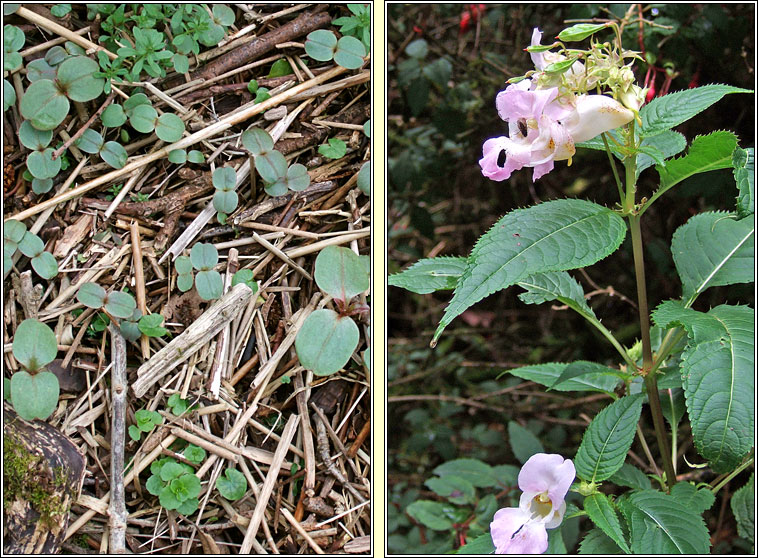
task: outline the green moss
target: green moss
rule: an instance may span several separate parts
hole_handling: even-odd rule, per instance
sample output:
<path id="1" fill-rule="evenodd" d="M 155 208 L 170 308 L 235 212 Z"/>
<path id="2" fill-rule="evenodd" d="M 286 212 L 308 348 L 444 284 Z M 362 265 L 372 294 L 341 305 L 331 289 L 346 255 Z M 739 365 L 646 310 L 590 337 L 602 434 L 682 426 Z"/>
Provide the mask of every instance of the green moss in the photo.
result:
<path id="1" fill-rule="evenodd" d="M 4 509 L 7 510 L 15 500 L 24 500 L 29 501 L 35 511 L 40 514 L 40 520 L 51 526 L 59 524 L 62 515 L 68 511 L 61 495 L 49 492 L 54 492 L 53 487 L 62 487 L 66 481 L 66 472 L 63 466 L 52 469 L 53 479 L 51 479 L 40 456 L 31 454 L 15 437 L 4 435 L 3 462 Z"/>

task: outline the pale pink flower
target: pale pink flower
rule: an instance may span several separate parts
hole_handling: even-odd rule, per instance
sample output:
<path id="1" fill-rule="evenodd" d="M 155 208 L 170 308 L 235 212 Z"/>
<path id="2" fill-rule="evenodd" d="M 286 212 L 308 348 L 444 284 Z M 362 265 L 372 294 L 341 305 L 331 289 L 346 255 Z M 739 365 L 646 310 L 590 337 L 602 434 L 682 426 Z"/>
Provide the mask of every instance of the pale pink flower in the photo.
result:
<path id="1" fill-rule="evenodd" d="M 566 460 L 558 454 L 545 454 L 539 453 L 529 458 L 520 471 L 517 484 L 522 491 L 518 508 L 504 508 L 496 512 L 490 526 L 490 532 L 497 554 L 542 554 L 548 547 L 547 529 L 557 528 L 561 524 L 566 508 L 565 497 L 575 477 L 575 468 L 571 460 Z"/>

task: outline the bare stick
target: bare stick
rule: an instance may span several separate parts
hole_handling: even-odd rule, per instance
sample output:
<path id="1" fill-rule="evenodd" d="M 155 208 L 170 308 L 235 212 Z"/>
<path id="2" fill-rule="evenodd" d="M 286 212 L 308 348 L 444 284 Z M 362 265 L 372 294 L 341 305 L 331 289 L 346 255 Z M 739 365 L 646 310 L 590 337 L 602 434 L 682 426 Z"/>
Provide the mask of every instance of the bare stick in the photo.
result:
<path id="1" fill-rule="evenodd" d="M 144 272 L 142 258 L 141 241 L 137 221 L 133 220 L 131 223 L 130 228 L 132 247 L 132 255 L 134 270 L 137 305 L 143 315 L 147 315 L 148 311 L 147 308 Z M 148 337 L 143 334 L 140 338 L 141 351 L 144 359 L 148 359 L 150 356 L 149 348 L 150 348 Z"/>
<path id="2" fill-rule="evenodd" d="M 125 341 L 119 330 L 115 325 L 111 324 L 109 328 L 111 334 L 112 374 L 112 408 L 111 437 L 111 490 L 112 496 L 109 508 L 109 552 L 116 554 L 125 554 L 125 535 L 127 523 L 127 512 L 125 503 L 124 476 L 124 455 L 127 382 L 126 373 L 126 346 Z"/>
<path id="3" fill-rule="evenodd" d="M 305 479 L 303 488 L 306 495 L 310 497 L 314 494 L 316 473 L 315 468 L 316 462 L 308 408 L 308 400 L 310 393 L 310 386 L 305 390 L 303 377 L 304 372 L 299 372 L 295 375 L 294 384 L 297 393 L 296 400 L 298 410 L 303 422 L 302 434 L 303 450 L 305 457 Z"/>
<path id="4" fill-rule="evenodd" d="M 142 397 L 150 387 L 189 358 L 193 354 L 202 348 L 205 343 L 219 332 L 245 305 L 254 293 L 246 284 L 240 283 L 234 287 L 217 301 L 212 306 L 181 334 L 158 352 L 138 369 L 138 379 L 132 386 L 134 392 L 137 397 Z"/>
<path id="5" fill-rule="evenodd" d="M 273 491 L 279 472 L 281 462 L 284 460 L 290 444 L 296 432 L 300 417 L 296 414 L 291 414 L 284 428 L 281 441 L 274 455 L 273 461 L 260 492 L 256 505 L 239 552 L 240 555 L 249 554 L 252 547 L 252 542 L 255 538 L 269 500 Z"/>
<path id="6" fill-rule="evenodd" d="M 221 119 L 215 123 L 157 151 L 134 160 L 123 167 L 102 175 L 85 184 L 56 196 L 6 219 L 23 220 L 48 208 L 77 197 L 101 185 L 106 184 L 143 166 L 167 156 L 173 150 L 184 149 L 227 130 L 233 126 L 275 107 L 296 95 L 345 72 L 346 68 L 338 66 L 333 69 L 260 103 L 251 104 L 242 110 Z"/>

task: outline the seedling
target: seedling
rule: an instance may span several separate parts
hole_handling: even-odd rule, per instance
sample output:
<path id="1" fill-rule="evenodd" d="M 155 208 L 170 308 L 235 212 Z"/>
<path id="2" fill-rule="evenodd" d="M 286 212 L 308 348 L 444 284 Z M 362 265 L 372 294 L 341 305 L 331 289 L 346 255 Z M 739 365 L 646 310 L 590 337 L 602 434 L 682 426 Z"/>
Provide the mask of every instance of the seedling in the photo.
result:
<path id="1" fill-rule="evenodd" d="M 360 257 L 351 250 L 343 247 L 330 246 L 321 251 L 316 259 L 314 277 L 320 289 L 333 297 L 336 306 L 339 312 L 326 308 L 315 311 L 308 316 L 297 335 L 295 342 L 296 351 L 301 364 L 306 368 L 321 376 L 335 373 L 346 365 L 359 343 L 359 328 L 350 316 L 367 311 L 366 307 L 355 302 L 351 303 L 351 299 L 369 289 L 370 271 Z"/>
<path id="2" fill-rule="evenodd" d="M 48 252 L 44 251 L 44 243 L 36 234 L 26 230 L 26 226 L 22 223 L 14 220 L 10 220 L 5 223 L 4 238 L 4 274 L 8 273 L 12 265 L 12 258 L 17 250 L 31 259 L 31 263 L 34 270 L 39 276 L 45 279 L 51 279 L 57 275 L 58 271 L 57 260 Z"/>
<path id="3" fill-rule="evenodd" d="M 58 378 L 45 367 L 57 357 L 57 340 L 52 330 L 43 323 L 33 319 L 26 319 L 15 330 L 12 350 L 15 358 L 23 368 L 12 375 L 10 381 L 10 397 L 14 408 L 20 417 L 30 421 L 36 418 L 43 420 L 49 417 L 56 408 L 59 394 Z"/>
<path id="4" fill-rule="evenodd" d="M 128 431 L 130 438 L 135 441 L 139 441 L 142 432 L 148 433 L 153 430 L 154 427 L 163 423 L 163 417 L 158 412 L 142 409 L 135 412 L 136 425 L 129 426 Z"/>
<path id="5" fill-rule="evenodd" d="M 221 295 L 223 291 L 223 282 L 220 274 L 212 268 L 218 263 L 218 253 L 216 248 L 212 244 L 196 243 L 191 250 L 190 259 L 193 266 L 198 271 L 195 280 L 195 285 L 198 293 L 203 300 L 211 300 L 218 299 Z"/>
<path id="6" fill-rule="evenodd" d="M 141 333 L 149 337 L 159 337 L 168 334 L 168 330 L 164 327 L 162 325 L 164 321 L 164 317 L 160 314 L 148 314 L 143 316 L 139 320 L 138 327 Z"/>
<path id="7" fill-rule="evenodd" d="M 109 165 L 114 168 L 122 168 L 126 163 L 128 156 L 126 149 L 120 144 L 114 141 L 105 142 L 101 134 L 91 129 L 87 129 L 75 143 L 82 151 L 92 154 L 97 154 Z"/>
<path id="8" fill-rule="evenodd" d="M 238 196 L 235 191 L 237 179 L 235 170 L 230 167 L 219 167 L 213 172 L 212 181 L 216 191 L 213 197 L 213 203 L 214 207 L 218 212 L 218 220 L 223 223 L 225 222 L 227 215 L 235 211 L 238 203 Z"/>
<path id="9" fill-rule="evenodd" d="M 292 74 L 293 72 L 291 66 L 287 60 L 282 58 L 276 61 L 275 61 L 271 68 L 267 77 L 270 78 L 280 77 Z"/>
<path id="10" fill-rule="evenodd" d="M 367 195 L 370 195 L 371 183 L 371 174 L 370 161 L 366 161 L 362 166 L 358 174 L 357 183 L 358 187 L 361 191 Z"/>
<path id="11" fill-rule="evenodd" d="M 22 30 L 12 25 L 5 25 L 3 32 L 4 54 L 3 65 L 4 71 L 12 72 L 22 65 L 22 59 L 21 55 L 18 51 L 22 48 L 25 43 L 25 36 Z"/>
<path id="12" fill-rule="evenodd" d="M 340 32 L 344 35 L 352 36 L 360 39 L 365 47 L 366 51 L 370 51 L 370 31 L 371 25 L 370 6 L 362 4 L 348 4 L 347 7 L 353 15 L 340 17 L 334 20 L 332 24 L 340 26 Z"/>
<path id="13" fill-rule="evenodd" d="M 339 65 L 349 69 L 357 69 L 362 66 L 366 55 L 366 48 L 362 42 L 354 37 L 348 36 L 344 36 L 338 40 L 333 32 L 326 30 L 317 30 L 312 32 L 308 35 L 304 46 L 307 54 L 315 60 L 326 62 L 333 60 Z"/>
<path id="14" fill-rule="evenodd" d="M 77 293 L 77 300 L 86 306 L 97 309 L 103 308 L 110 316 L 123 319 L 127 319 L 132 318 L 136 305 L 134 298 L 125 292 L 115 291 L 108 293 L 102 287 L 95 283 L 90 282 L 82 284 Z"/>
<path id="15" fill-rule="evenodd" d="M 243 497 L 247 490 L 247 482 L 243 474 L 234 469 L 228 468 L 224 472 L 224 476 L 219 476 L 216 481 L 216 488 L 222 496 L 228 500 L 237 500 Z"/>
<path id="16" fill-rule="evenodd" d="M 167 404 L 171 409 L 172 414 L 179 416 L 183 414 L 189 408 L 188 401 L 184 399 L 182 399 L 179 393 L 174 393 L 168 398 Z"/>
<path id="17" fill-rule="evenodd" d="M 333 159 L 339 159 L 345 156 L 347 148 L 345 142 L 337 138 L 330 138 L 327 143 L 318 147 L 318 152 L 328 158 Z"/>
<path id="18" fill-rule="evenodd" d="M 243 133 L 242 138 L 243 145 L 253 154 L 256 169 L 265 183 L 264 189 L 270 196 L 281 196 L 289 190 L 298 191 L 304 190 L 310 183 L 310 178 L 305 167 L 300 164 L 294 164 L 288 168 L 285 157 L 278 151 L 274 149 L 274 143 L 272 138 L 265 130 L 258 128 L 253 128 Z"/>
<path id="19" fill-rule="evenodd" d="M 150 469 L 152 473 L 147 482 L 146 487 L 149 493 L 158 496 L 161 506 L 169 510 L 175 510 L 184 515 L 191 515 L 198 507 L 198 498 L 201 488 L 200 479 L 195 475 L 191 466 L 177 461 L 171 458 L 163 458 L 152 463 Z M 197 455 L 194 450 L 189 453 L 194 457 Z M 191 461 L 187 456 L 185 451 L 185 457 Z"/>

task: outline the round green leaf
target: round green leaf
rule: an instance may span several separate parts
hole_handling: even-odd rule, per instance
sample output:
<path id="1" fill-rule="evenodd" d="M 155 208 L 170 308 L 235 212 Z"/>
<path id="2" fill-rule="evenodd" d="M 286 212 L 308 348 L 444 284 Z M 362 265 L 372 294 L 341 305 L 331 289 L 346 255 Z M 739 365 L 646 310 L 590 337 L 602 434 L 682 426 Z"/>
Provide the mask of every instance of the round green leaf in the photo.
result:
<path id="1" fill-rule="evenodd" d="M 320 309 L 309 315 L 297 335 L 295 343 L 297 354 L 301 364 L 318 376 L 334 374 L 346 365 L 359 342 L 359 330 L 354 321 L 348 317 L 341 317 L 335 312 L 329 309 Z"/>
<path id="2" fill-rule="evenodd" d="M 252 269 L 241 269 L 234 274 L 232 278 L 232 287 L 240 283 L 245 283 L 249 287 L 255 292 L 257 291 L 258 287 L 257 283 L 254 279 L 254 275 Z"/>
<path id="3" fill-rule="evenodd" d="M 36 257 L 44 251 L 44 243 L 38 236 L 30 231 L 26 231 L 20 242 L 18 244 L 18 249 L 26 256 L 30 258 Z"/>
<path id="4" fill-rule="evenodd" d="M 81 150 L 87 153 L 93 154 L 98 153 L 103 146 L 104 142 L 103 137 L 96 131 L 90 128 L 84 131 L 80 138 L 74 144 Z"/>
<path id="5" fill-rule="evenodd" d="M 160 477 L 163 481 L 167 482 L 179 477 L 185 473 L 184 468 L 180 464 L 173 462 L 169 462 L 164 464 L 160 471 Z"/>
<path id="6" fill-rule="evenodd" d="M 16 103 L 16 93 L 14 88 L 8 80 L 4 79 L 3 90 L 3 111 L 6 111 L 12 106 Z"/>
<path id="7" fill-rule="evenodd" d="M 206 453 L 204 449 L 195 445 L 191 444 L 186 447 L 183 453 L 185 458 L 193 463 L 198 464 L 205 459 Z"/>
<path id="8" fill-rule="evenodd" d="M 190 258 L 193 265 L 197 270 L 211 270 L 218 262 L 218 251 L 214 245 L 207 243 L 197 243 L 192 247 L 190 254 Z"/>
<path id="9" fill-rule="evenodd" d="M 23 238 L 27 230 L 26 225 L 22 222 L 12 219 L 4 222 L 3 233 L 4 240 L 13 243 L 14 251 Z"/>
<path id="10" fill-rule="evenodd" d="M 69 55 L 63 47 L 59 46 L 54 46 L 48 50 L 44 57 L 44 61 L 51 66 L 57 66 L 63 62 Z M 57 70 L 56 75 L 57 77 Z"/>
<path id="11" fill-rule="evenodd" d="M 27 161 L 27 168 L 32 175 L 36 178 L 42 179 L 47 178 L 52 178 L 56 176 L 60 170 L 62 161 L 60 157 L 56 159 L 52 159 L 52 155 L 54 151 L 50 146 L 42 151 L 35 151 L 29 154 Z"/>
<path id="12" fill-rule="evenodd" d="M 310 183 L 310 177 L 305 166 L 301 164 L 297 163 L 292 165 L 287 169 L 286 178 L 288 189 L 295 191 L 301 191 L 307 188 Z"/>
<path id="13" fill-rule="evenodd" d="M 22 116 L 31 122 L 34 127 L 40 130 L 53 130 L 65 119 L 69 109 L 69 101 L 63 94 L 59 92 L 53 81 L 46 79 L 40 79 L 29 86 L 21 101 L 20 108 Z"/>
<path id="14" fill-rule="evenodd" d="M 80 102 L 84 102 L 97 98 L 103 91 L 104 79 L 94 76 L 94 73 L 99 71 L 99 66 L 97 62 L 85 56 L 72 56 L 60 64 L 57 77 L 58 82 L 62 84 L 65 89 L 67 97 L 72 100 Z"/>
<path id="15" fill-rule="evenodd" d="M 201 480 L 195 475 L 186 473 L 171 481 L 171 487 L 177 497 L 183 501 L 190 498 L 195 498 L 199 495 L 201 488 Z"/>
<path id="16" fill-rule="evenodd" d="M 52 6 L 50 10 L 53 15 L 58 18 L 62 18 L 63 17 L 70 12 L 72 8 L 71 4 L 56 4 Z"/>
<path id="17" fill-rule="evenodd" d="M 227 191 L 217 190 L 213 197 L 213 207 L 219 212 L 227 214 L 231 214 L 236 209 L 238 202 L 238 194 L 234 191 Z"/>
<path id="18" fill-rule="evenodd" d="M 57 377 L 49 371 L 39 372 L 33 376 L 22 370 L 15 373 L 11 378 L 11 397 L 14 409 L 21 418 L 31 421 L 37 418 L 43 420 L 49 417 L 56 408 L 60 391 Z"/>
<path id="19" fill-rule="evenodd" d="M 132 109 L 129 119 L 131 126 L 137 131 L 143 133 L 151 133 L 155 128 L 158 117 L 157 111 L 150 105 L 144 104 L 140 104 Z"/>
<path id="20" fill-rule="evenodd" d="M 145 486 L 149 493 L 153 495 L 158 496 L 161 492 L 164 487 L 164 483 L 161 479 L 159 475 L 153 474 L 149 478 Z M 140 438 L 139 430 L 137 429 L 135 442 Z M 134 426 L 130 426 L 129 430 L 131 436 L 131 430 Z"/>
<path id="21" fill-rule="evenodd" d="M 199 164 L 205 162 L 205 157 L 201 151 L 197 150 L 190 150 L 187 156 L 187 160 L 191 163 Z"/>
<path id="22" fill-rule="evenodd" d="M 122 168 L 126 164 L 128 157 L 126 149 L 119 143 L 115 141 L 107 141 L 100 152 L 100 157 L 110 166 L 117 169 Z"/>
<path id="23" fill-rule="evenodd" d="M 173 54 L 172 61 L 173 65 L 176 72 L 181 73 L 185 73 L 189 71 L 189 61 L 188 57 L 182 54 Z"/>
<path id="24" fill-rule="evenodd" d="M 3 7 L 3 15 L 10 15 L 14 13 L 18 10 L 21 5 L 22 4 L 14 3 L 4 3 L 2 7 Z"/>
<path id="25" fill-rule="evenodd" d="M 43 194 L 48 192 L 52 189 L 53 183 L 53 179 L 49 178 L 40 179 L 35 177 L 32 181 L 32 187 L 33 191 L 37 194 Z"/>
<path id="26" fill-rule="evenodd" d="M 193 513 L 197 510 L 199 506 L 199 502 L 197 497 L 193 497 L 195 498 L 190 498 L 181 503 L 176 509 L 177 512 L 183 515 L 188 516 Z"/>
<path id="27" fill-rule="evenodd" d="M 289 63 L 286 59 L 282 58 L 274 62 L 267 77 L 270 78 L 280 77 L 292 74 L 293 71 Z M 255 91 L 251 91 L 251 93 L 255 94 Z"/>
<path id="28" fill-rule="evenodd" d="M 10 52 L 16 52 L 20 50 L 25 43 L 25 35 L 21 29 L 12 25 L 4 25 L 3 35 L 4 51 L 6 55 Z"/>
<path id="29" fill-rule="evenodd" d="M 235 15 L 233 10 L 227 6 L 222 4 L 214 4 L 212 11 L 214 18 L 216 22 L 224 26 L 229 27 L 234 23 L 235 19 Z"/>
<path id="30" fill-rule="evenodd" d="M 27 74 L 27 78 L 31 84 L 32 83 L 40 79 L 44 79 L 55 80 L 57 76 L 57 70 L 50 65 L 43 59 L 37 59 L 30 62 L 26 65 Z"/>
<path id="31" fill-rule="evenodd" d="M 255 156 L 255 167 L 262 179 L 266 182 L 274 183 L 280 178 L 286 176 L 287 168 L 287 163 L 283 154 L 278 151 L 275 150 Z"/>
<path id="32" fill-rule="evenodd" d="M 139 321 L 138 327 L 141 332 L 149 337 L 160 337 L 168 333 L 168 330 L 162 326 L 164 318 L 161 314 L 148 314 L 141 317 Z"/>
<path id="33" fill-rule="evenodd" d="M 14 357 L 18 360 L 27 371 L 33 372 L 41 369 L 54 360 L 57 355 L 57 339 L 52 330 L 46 324 L 34 319 L 25 319 L 17 328 L 14 334 L 12 349 Z"/>
<path id="34" fill-rule="evenodd" d="M 135 341 L 141 337 L 141 333 L 136 323 L 132 321 L 123 320 L 120 325 L 119 328 L 123 337 L 129 341 Z"/>
<path id="35" fill-rule="evenodd" d="M 169 152 L 168 159 L 171 162 L 175 164 L 184 164 L 187 159 L 187 154 L 186 150 L 182 149 L 176 149 Z"/>
<path id="36" fill-rule="evenodd" d="M 161 506 L 166 509 L 171 510 L 177 509 L 181 505 L 181 501 L 178 500 L 168 485 L 162 488 L 159 497 L 159 501 Z"/>
<path id="37" fill-rule="evenodd" d="M 126 122 L 127 118 L 123 108 L 120 104 L 110 104 L 103 112 L 101 115 L 102 126 L 114 128 L 122 126 Z"/>
<path id="38" fill-rule="evenodd" d="M 233 191 L 236 187 L 236 171 L 231 167 L 219 167 L 213 172 L 212 179 L 213 186 L 217 189 L 223 191 Z"/>
<path id="39" fill-rule="evenodd" d="M 254 128 L 245 131 L 242 135 L 242 142 L 245 148 L 247 149 L 255 156 L 265 153 L 272 150 L 274 145 L 273 139 L 271 137 L 266 131 L 260 128 Z"/>
<path id="40" fill-rule="evenodd" d="M 88 307 L 98 309 L 104 305 L 107 294 L 104 288 L 96 283 L 89 282 L 81 285 L 77 293 L 76 297 L 78 301 Z"/>
<path id="41" fill-rule="evenodd" d="M 369 289 L 370 278 L 358 255 L 348 248 L 335 246 L 328 246 L 320 252 L 316 259 L 314 277 L 319 288 L 337 299 L 347 302 L 353 297 Z"/>
<path id="42" fill-rule="evenodd" d="M 358 174 L 357 183 L 360 190 L 367 195 L 370 195 L 371 185 L 371 174 L 370 161 L 366 161 L 362 166 Z"/>
<path id="43" fill-rule="evenodd" d="M 428 51 L 428 46 L 427 42 L 423 39 L 417 39 L 408 44 L 405 49 L 405 53 L 409 56 L 413 58 L 419 59 L 423 59 L 427 55 Z"/>
<path id="44" fill-rule="evenodd" d="M 273 197 L 281 196 L 287 194 L 287 181 L 286 176 L 281 177 L 272 183 L 265 183 L 264 188 L 267 194 Z"/>
<path id="45" fill-rule="evenodd" d="M 371 136 L 371 122 L 369 119 L 364 125 L 364 134 L 368 137 L 370 138 Z"/>
<path id="46" fill-rule="evenodd" d="M 25 120 L 21 125 L 19 129 L 19 138 L 22 144 L 29 149 L 34 150 L 41 150 L 48 146 L 53 136 L 52 130 L 38 130 L 32 126 L 30 122 Z"/>
<path id="47" fill-rule="evenodd" d="M 74 55 L 85 55 L 86 53 L 85 49 L 81 46 L 71 41 L 66 41 L 64 44 L 65 49 L 69 54 Z"/>
<path id="48" fill-rule="evenodd" d="M 225 471 L 223 476 L 219 476 L 216 481 L 216 487 L 221 495 L 228 500 L 232 500 L 233 501 L 242 498 L 247 490 L 247 483 L 244 475 L 235 469 L 227 468 Z"/>
<path id="49" fill-rule="evenodd" d="M 175 268 L 178 274 L 188 274 L 192 272 L 192 264 L 190 259 L 186 256 L 178 256 L 174 262 Z"/>
<path id="50" fill-rule="evenodd" d="M 105 299 L 105 310 L 113 316 L 118 318 L 127 319 L 131 317 L 133 312 L 136 307 L 136 301 L 132 296 L 125 292 L 115 291 L 107 295 Z"/>
<path id="51" fill-rule="evenodd" d="M 347 148 L 345 142 L 337 138 L 330 138 L 327 143 L 318 147 L 318 152 L 328 158 L 333 159 L 338 159 L 345 156 Z"/>
<path id="52" fill-rule="evenodd" d="M 193 275 L 190 273 L 186 274 L 179 274 L 177 277 L 177 286 L 181 292 L 185 292 L 191 289 L 193 285 L 194 281 Z"/>
<path id="53" fill-rule="evenodd" d="M 58 273 L 58 266 L 57 262 L 52 254 L 48 252 L 43 252 L 37 256 L 31 259 L 31 264 L 36 273 L 41 277 L 48 280 L 54 278 Z"/>
<path id="54" fill-rule="evenodd" d="M 224 38 L 225 32 L 223 27 L 214 23 L 211 23 L 208 29 L 200 34 L 199 38 L 199 42 L 206 46 L 217 46 L 220 41 Z"/>
<path id="55" fill-rule="evenodd" d="M 22 56 L 17 52 L 6 52 L 4 57 L 3 64 L 4 71 L 12 72 L 14 70 L 18 68 L 22 65 Z"/>
<path id="56" fill-rule="evenodd" d="M 127 116 L 130 117 L 135 108 L 139 106 L 144 105 L 152 106 L 150 101 L 148 97 L 143 93 L 138 93 L 129 97 L 123 104 L 123 108 Z"/>
<path id="57" fill-rule="evenodd" d="M 312 32 L 308 35 L 304 46 L 307 54 L 316 61 L 328 61 L 332 60 L 337 43 L 337 38 L 333 32 L 326 30 L 317 30 Z"/>
<path id="58" fill-rule="evenodd" d="M 184 123 L 178 115 L 171 113 L 164 113 L 159 117 L 155 126 L 155 132 L 158 138 L 166 142 L 172 143 L 180 140 L 185 129 Z"/>
<path id="59" fill-rule="evenodd" d="M 220 274 L 214 270 L 208 270 L 204 271 L 199 271 L 195 278 L 195 286 L 200 297 L 204 300 L 214 300 L 221 297 L 223 290 L 223 282 Z"/>
<path id="60" fill-rule="evenodd" d="M 349 69 L 355 69 L 360 68 L 363 64 L 366 53 L 365 47 L 359 39 L 351 36 L 342 36 L 337 43 L 337 49 L 334 55 L 334 61 L 339 65 Z"/>

